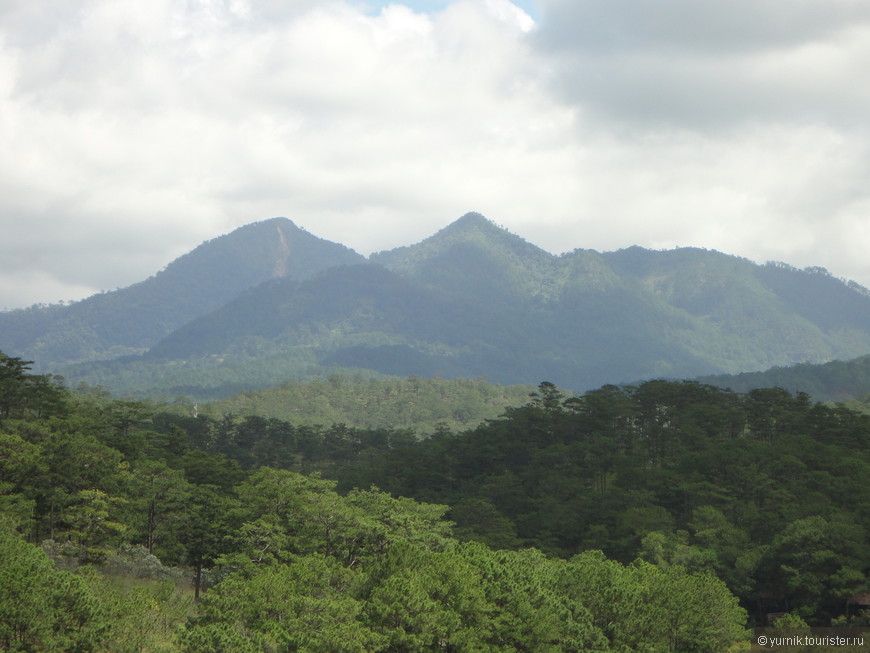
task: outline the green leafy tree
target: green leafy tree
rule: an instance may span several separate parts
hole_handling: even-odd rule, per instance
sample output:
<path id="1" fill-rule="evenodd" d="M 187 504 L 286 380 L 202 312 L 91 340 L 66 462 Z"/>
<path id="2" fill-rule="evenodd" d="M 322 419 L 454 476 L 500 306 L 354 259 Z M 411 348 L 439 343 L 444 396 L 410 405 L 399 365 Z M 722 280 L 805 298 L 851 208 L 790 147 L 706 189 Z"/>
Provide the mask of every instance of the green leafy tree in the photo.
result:
<path id="1" fill-rule="evenodd" d="M 43 551 L 32 545 L 26 543 L 4 526 L 0 526 L 0 629 L 0 651 L 44 651 L 50 653 L 62 653 L 96 651 L 113 626 L 106 616 L 102 604 L 90 590 L 84 579 L 69 572 L 56 569 Z"/>
<path id="2" fill-rule="evenodd" d="M 858 526 L 815 516 L 793 522 L 777 536 L 766 550 L 757 568 L 759 590 L 778 598 L 782 602 L 779 606 L 804 618 L 823 623 L 846 612 L 846 597 L 870 588 L 866 572 L 866 540 L 863 530 Z"/>
<path id="3" fill-rule="evenodd" d="M 25 440 L 18 435 L 0 433 L 0 519 L 24 532 L 30 532 L 33 526 L 36 506 L 34 480 L 46 472 L 46 467 L 40 447 Z"/>
<path id="4" fill-rule="evenodd" d="M 459 551 L 478 570 L 487 600 L 496 608 L 491 612 L 492 630 L 487 650 L 520 651 L 547 653 L 570 653 L 576 651 L 607 651 L 610 645 L 603 632 L 593 625 L 593 615 L 575 596 L 562 590 L 562 575 L 565 571 L 565 561 L 549 559 L 538 550 L 530 549 L 519 551 L 492 551 L 479 544 L 463 544 Z"/>
<path id="5" fill-rule="evenodd" d="M 223 493 L 217 486 L 197 485 L 192 487 L 182 513 L 182 518 L 173 524 L 170 536 L 183 547 L 186 563 L 194 568 L 194 586 L 195 600 L 199 600 L 200 594 L 205 586 L 203 572 L 212 568 L 220 556 L 227 553 L 231 544 L 231 536 L 239 526 L 238 513 L 238 500 L 234 497 Z"/>
<path id="6" fill-rule="evenodd" d="M 0 418 L 8 418 L 14 410 L 23 408 L 27 389 L 26 381 L 28 372 L 31 368 L 33 361 L 25 361 L 17 357 L 11 357 L 0 351 Z"/>
<path id="7" fill-rule="evenodd" d="M 190 621 L 181 636 L 183 650 L 191 652 L 249 650 L 305 651 L 309 653 L 364 653 L 380 650 L 385 640 L 361 620 L 363 604 L 353 597 L 352 588 L 357 581 L 357 573 L 340 564 L 338 560 L 318 555 L 292 557 L 290 564 L 262 567 L 249 577 L 237 577 L 224 581 L 202 599 L 199 608 L 199 616 Z M 237 643 L 244 644 L 240 649 L 230 648 Z"/>
<path id="8" fill-rule="evenodd" d="M 118 546 L 127 530 L 127 526 L 113 518 L 118 511 L 118 505 L 126 500 L 122 498 L 110 496 L 100 490 L 82 490 L 76 494 L 71 505 L 65 510 L 65 519 L 69 526 L 68 536 L 78 546 L 81 563 L 102 563 L 113 548 Z"/>
<path id="9" fill-rule="evenodd" d="M 28 374 L 34 361 L 26 361 L 18 357 L 12 357 L 0 351 L 0 419 L 12 417 L 24 417 L 28 416 L 39 418 L 64 412 L 66 393 L 61 384 L 62 378 L 45 375 L 34 375 Z"/>
<path id="10" fill-rule="evenodd" d="M 156 547 L 163 544 L 163 550 L 171 554 L 174 544 L 168 536 L 172 523 L 182 519 L 184 507 L 190 496 L 192 489 L 181 471 L 168 467 L 164 462 L 157 460 L 144 460 L 133 469 L 128 479 L 128 490 L 130 497 L 131 522 L 135 525 L 137 541 L 141 542 L 149 553 L 154 553 Z"/>
<path id="11" fill-rule="evenodd" d="M 454 531 L 455 537 L 465 540 L 475 540 L 497 549 L 517 548 L 520 544 L 514 524 L 500 513 L 491 502 L 478 498 L 468 497 L 461 500 L 451 508 L 450 517 L 457 525 Z"/>
<path id="12" fill-rule="evenodd" d="M 388 643 L 382 650 L 386 652 L 470 651 L 486 649 L 494 627 L 490 615 L 495 608 L 486 598 L 480 573 L 457 551 L 432 552 L 407 544 L 398 544 L 380 558 L 368 576 L 367 585 L 363 592 L 365 621 L 377 632 L 383 635 Z"/>
<path id="13" fill-rule="evenodd" d="M 594 616 L 593 623 L 605 633 L 614 650 L 687 651 L 698 653 L 715 653 L 724 651 L 746 637 L 744 626 L 746 615 L 722 582 L 709 574 L 688 574 L 681 566 L 672 566 L 665 569 L 640 561 L 627 566 L 608 560 L 599 552 L 588 552 L 572 558 L 562 577 L 563 591 L 573 594 Z"/>
<path id="14" fill-rule="evenodd" d="M 38 426 L 29 430 L 29 436 L 41 449 L 46 471 L 33 480 L 34 493 L 37 504 L 37 538 L 64 539 L 71 526 L 66 516 L 66 511 L 86 502 L 86 498 L 81 492 L 98 492 L 121 499 L 126 467 L 120 452 L 102 443 L 89 432 L 92 423 L 89 419 L 78 423 L 74 419 L 51 425 L 50 429 Z"/>
<path id="15" fill-rule="evenodd" d="M 239 550 L 250 563 L 281 562 L 291 554 L 306 554 L 315 553 L 336 558 L 350 568 L 386 551 L 395 541 L 409 541 L 431 548 L 443 545 L 449 532 L 449 524 L 441 520 L 448 507 L 415 502 L 409 499 L 394 498 L 374 488 L 366 491 L 352 490 L 345 498 L 335 491 L 336 482 L 315 475 L 307 476 L 288 471 L 261 468 L 239 487 L 239 496 L 245 508 L 245 519 L 238 536 Z"/>

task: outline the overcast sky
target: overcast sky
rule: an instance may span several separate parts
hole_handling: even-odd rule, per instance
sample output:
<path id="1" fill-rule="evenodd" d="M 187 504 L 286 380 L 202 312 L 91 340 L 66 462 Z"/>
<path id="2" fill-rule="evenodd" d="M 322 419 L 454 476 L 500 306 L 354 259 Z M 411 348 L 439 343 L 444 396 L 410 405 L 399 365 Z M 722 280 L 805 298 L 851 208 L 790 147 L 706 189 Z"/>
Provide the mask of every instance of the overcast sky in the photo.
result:
<path id="1" fill-rule="evenodd" d="M 525 0 L 424 0 L 390 3 L 343 0 L 7 0 L 0 2 L 0 309 L 75 299 L 145 279 L 197 244 L 253 221 L 284 215 L 316 235 L 348 245 L 363 254 L 419 241 L 469 211 L 477 211 L 554 254 L 582 247 L 608 251 L 636 244 L 651 248 L 700 246 L 763 261 L 827 267 L 833 274 L 870 286 L 870 3 L 865 0 Z"/>

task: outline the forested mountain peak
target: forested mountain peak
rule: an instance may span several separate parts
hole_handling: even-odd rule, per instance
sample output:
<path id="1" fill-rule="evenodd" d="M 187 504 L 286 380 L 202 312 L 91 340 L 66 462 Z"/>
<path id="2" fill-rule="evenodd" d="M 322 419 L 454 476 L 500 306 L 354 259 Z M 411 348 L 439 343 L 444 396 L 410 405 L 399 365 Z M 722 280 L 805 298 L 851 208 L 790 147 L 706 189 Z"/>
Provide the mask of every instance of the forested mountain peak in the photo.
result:
<path id="1" fill-rule="evenodd" d="M 268 279 L 287 276 L 299 279 L 309 278 L 322 270 L 339 265 L 363 262 L 364 257 L 343 245 L 320 238 L 300 228 L 292 221 L 284 217 L 276 218 L 255 222 L 238 228 L 230 233 L 205 242 L 190 252 L 173 261 L 159 276 L 182 269 L 189 270 L 193 275 L 219 274 L 234 288 L 233 296 Z"/>
<path id="2" fill-rule="evenodd" d="M 445 227 L 441 229 L 438 233 L 445 232 L 451 232 L 455 233 L 476 231 L 486 233 L 487 231 L 491 233 L 505 232 L 506 230 L 493 222 L 478 212 L 468 212 Z"/>
<path id="3" fill-rule="evenodd" d="M 5 347 L 14 352 L 40 361 L 47 370 L 64 363 L 105 359 L 142 352 L 175 329 L 218 308 L 245 290 L 275 277 L 308 278 L 327 268 L 364 261 L 364 257 L 345 246 L 319 238 L 298 227 L 287 218 L 275 218 L 242 226 L 230 233 L 207 241 L 168 264 L 165 268 L 146 280 L 118 290 L 99 294 L 68 305 L 0 313 L 0 333 Z"/>
<path id="4" fill-rule="evenodd" d="M 478 227 L 497 227 L 494 222 L 488 219 L 477 211 L 470 211 L 458 218 L 444 229 L 472 226 Z"/>
<path id="5" fill-rule="evenodd" d="M 371 260 L 392 269 L 407 270 L 433 258 L 447 256 L 457 249 L 466 254 L 475 251 L 495 256 L 505 256 L 535 259 L 554 259 L 552 255 L 503 228 L 478 213 L 472 212 L 466 214 L 419 243 L 373 254 Z"/>
<path id="6" fill-rule="evenodd" d="M 488 234 L 493 237 L 498 234 L 509 233 L 506 229 L 498 225 L 493 221 L 478 212 L 468 212 L 442 228 L 423 242 L 430 241 L 447 236 L 456 236 L 460 234 L 467 236 L 474 233 L 481 234 Z"/>
<path id="7" fill-rule="evenodd" d="M 469 296 L 484 302 L 495 296 L 527 297 L 541 295 L 557 266 L 557 258 L 477 213 L 468 213 L 419 243 L 373 254 L 369 260 L 439 291 Z"/>
<path id="8" fill-rule="evenodd" d="M 0 340 L 10 353 L 34 360 L 72 380 L 107 385 L 119 392 L 189 394 L 202 398 L 340 371 L 403 375 L 486 378 L 503 384 L 532 383 L 545 378 L 574 391 L 637 379 L 745 372 L 798 363 L 853 358 L 870 352 L 870 296 L 824 272 L 763 264 L 699 247 L 657 251 L 634 247 L 612 252 L 579 250 L 556 257 L 476 213 L 468 213 L 418 243 L 365 257 L 344 246 L 316 237 L 285 218 L 264 219 L 202 244 L 146 281 L 69 306 L 0 314 Z"/>

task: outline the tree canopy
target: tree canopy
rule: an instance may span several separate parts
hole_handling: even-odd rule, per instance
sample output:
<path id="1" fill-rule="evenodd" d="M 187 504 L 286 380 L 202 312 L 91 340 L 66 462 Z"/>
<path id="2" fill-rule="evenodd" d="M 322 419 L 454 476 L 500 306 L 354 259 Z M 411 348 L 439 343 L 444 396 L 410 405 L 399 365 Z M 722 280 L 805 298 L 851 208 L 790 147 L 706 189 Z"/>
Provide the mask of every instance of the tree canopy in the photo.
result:
<path id="1" fill-rule="evenodd" d="M 695 383 L 656 381 L 630 387 L 608 386 L 572 397 L 546 382 L 524 404 L 506 410 L 503 416 L 460 433 L 441 428 L 424 441 L 403 430 L 294 425 L 273 417 L 184 416 L 153 403 L 116 400 L 100 393 L 76 394 L 51 381 L 52 403 L 35 405 L 26 361 L 6 358 L 8 410 L 0 421 L 0 649 L 15 651 L 281 651 L 398 653 L 408 651 L 674 651 L 721 652 L 746 641 L 748 626 L 767 623 L 769 613 L 789 612 L 793 620 L 819 625 L 866 623 L 848 597 L 867 592 L 870 418 L 840 406 L 815 405 L 805 396 L 774 388 L 739 394 Z"/>

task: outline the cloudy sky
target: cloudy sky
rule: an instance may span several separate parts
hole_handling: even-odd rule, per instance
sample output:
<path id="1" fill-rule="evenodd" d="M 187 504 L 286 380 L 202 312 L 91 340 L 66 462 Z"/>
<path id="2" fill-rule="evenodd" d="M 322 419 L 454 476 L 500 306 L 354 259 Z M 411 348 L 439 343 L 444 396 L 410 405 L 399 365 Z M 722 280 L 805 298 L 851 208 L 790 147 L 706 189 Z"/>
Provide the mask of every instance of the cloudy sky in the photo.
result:
<path id="1" fill-rule="evenodd" d="M 652 248 L 701 246 L 751 258 L 824 268 L 870 287 L 870 4 L 865 0 L 523 0 L 424 0 L 390 3 L 336 0 L 6 0 L 0 4 L 0 309 L 75 299 L 144 279 L 201 242 L 258 219 L 284 215 L 315 234 L 368 253 L 418 241 L 472 209 L 555 254 L 578 248 L 611 250 L 636 244 Z"/>

